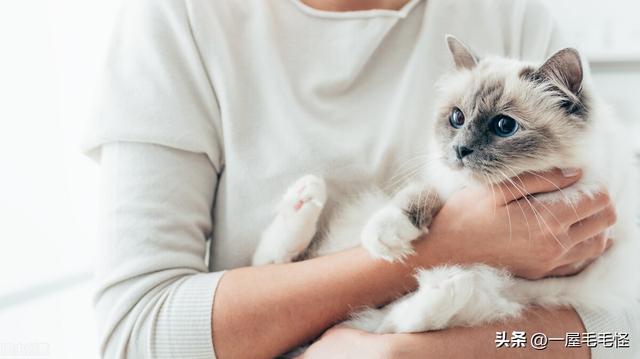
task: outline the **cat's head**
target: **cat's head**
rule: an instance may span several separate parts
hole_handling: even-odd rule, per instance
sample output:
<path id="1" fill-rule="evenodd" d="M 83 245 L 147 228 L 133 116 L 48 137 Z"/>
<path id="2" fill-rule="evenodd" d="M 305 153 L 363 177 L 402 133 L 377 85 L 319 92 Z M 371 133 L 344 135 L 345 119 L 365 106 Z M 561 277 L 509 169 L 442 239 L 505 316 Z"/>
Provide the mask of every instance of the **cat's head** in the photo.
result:
<path id="1" fill-rule="evenodd" d="M 579 54 L 576 50 L 567 48 L 557 52 L 541 65 L 537 66 L 517 60 L 498 57 L 477 58 L 468 47 L 452 36 L 447 36 L 447 43 L 457 69 L 443 78 L 439 84 L 440 99 L 436 117 L 436 145 L 446 165 L 451 169 L 459 171 L 480 182 L 498 182 L 528 171 L 539 171 L 565 165 L 573 160 L 578 144 L 583 138 L 590 121 L 590 105 L 583 87 L 583 71 Z"/>

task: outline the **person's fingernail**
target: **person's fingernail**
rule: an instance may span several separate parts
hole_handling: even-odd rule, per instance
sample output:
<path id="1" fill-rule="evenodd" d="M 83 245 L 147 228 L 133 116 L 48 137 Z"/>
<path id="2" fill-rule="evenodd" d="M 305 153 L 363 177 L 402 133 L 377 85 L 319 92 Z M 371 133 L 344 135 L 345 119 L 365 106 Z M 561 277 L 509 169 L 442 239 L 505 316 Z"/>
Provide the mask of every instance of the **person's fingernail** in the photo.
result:
<path id="1" fill-rule="evenodd" d="M 565 177 L 574 177 L 578 175 L 580 171 L 580 169 L 578 168 L 565 168 L 560 170 Z"/>

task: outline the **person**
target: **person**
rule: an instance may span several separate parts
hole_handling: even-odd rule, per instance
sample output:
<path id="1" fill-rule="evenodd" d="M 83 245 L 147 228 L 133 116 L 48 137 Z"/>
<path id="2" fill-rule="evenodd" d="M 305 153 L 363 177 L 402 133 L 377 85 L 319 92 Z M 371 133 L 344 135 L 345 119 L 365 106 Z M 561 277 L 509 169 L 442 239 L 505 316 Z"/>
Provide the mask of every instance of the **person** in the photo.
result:
<path id="1" fill-rule="evenodd" d="M 482 262 L 510 269 L 516 276 L 531 279 L 576 273 L 575 264 L 595 259 L 611 244 L 602 233 L 615 221 L 615 213 L 606 193 L 579 201 L 580 220 L 567 205 L 554 205 L 550 230 L 530 232 L 524 222 L 534 222 L 532 215 L 494 198 L 489 190 L 462 190 L 452 197 L 436 217 L 429 235 L 416 242 L 416 254 L 403 264 L 372 260 L 361 248 L 294 263 L 250 267 L 250 259 L 263 229 L 272 219 L 273 207 L 288 185 L 301 175 L 313 173 L 326 178 L 333 201 L 327 204 L 328 211 L 353 190 L 373 182 L 383 186 L 399 173 L 397 167 L 425 149 L 437 79 L 452 66 L 444 41 L 445 33 L 454 34 L 481 52 L 541 61 L 562 45 L 557 29 L 546 8 L 536 1 L 388 0 L 294 0 L 278 1 L 128 0 L 119 16 L 85 150 L 101 163 L 102 189 L 101 231 L 96 273 L 99 288 L 95 300 L 102 356 L 109 358 L 252 358 L 277 356 L 323 334 L 303 356 L 309 358 L 397 357 L 408 358 L 485 358 L 530 357 L 540 354 L 531 348 L 496 348 L 496 331 L 520 331 L 563 337 L 566 332 L 633 332 L 638 325 L 631 308 L 594 313 L 577 308 L 529 309 L 523 316 L 506 323 L 413 334 L 374 335 L 340 327 L 326 330 L 346 317 L 354 307 L 384 304 L 417 286 L 412 275 L 416 268 Z M 579 169 L 561 169 L 537 176 L 523 176 L 523 189 L 530 193 L 548 192 L 571 185 L 581 177 Z M 567 348 L 561 343 L 550 343 L 545 358 L 582 358 L 633 355 L 633 349 Z M 511 199 L 518 200 L 506 184 L 496 189 Z M 552 238 L 563 238 L 560 246 Z"/>

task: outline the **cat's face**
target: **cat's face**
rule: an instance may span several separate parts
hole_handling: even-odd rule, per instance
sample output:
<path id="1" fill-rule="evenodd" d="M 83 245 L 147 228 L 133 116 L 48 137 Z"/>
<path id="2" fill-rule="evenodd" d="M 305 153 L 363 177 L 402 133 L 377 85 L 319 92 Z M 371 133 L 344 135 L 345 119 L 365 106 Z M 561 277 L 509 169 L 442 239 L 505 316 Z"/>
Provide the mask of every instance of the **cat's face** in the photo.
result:
<path id="1" fill-rule="evenodd" d="M 448 37 L 449 47 L 456 63 L 457 70 L 442 80 L 440 86 L 441 99 L 436 118 L 436 141 L 441 157 L 449 168 L 460 171 L 478 182 L 498 182 L 528 171 L 538 171 L 566 165 L 576 156 L 575 151 L 589 124 L 589 107 L 582 86 L 582 69 L 579 56 L 575 50 L 569 49 L 561 50 L 539 67 L 514 60 L 502 58 L 488 58 L 480 61 L 461 43 L 453 37 Z"/>

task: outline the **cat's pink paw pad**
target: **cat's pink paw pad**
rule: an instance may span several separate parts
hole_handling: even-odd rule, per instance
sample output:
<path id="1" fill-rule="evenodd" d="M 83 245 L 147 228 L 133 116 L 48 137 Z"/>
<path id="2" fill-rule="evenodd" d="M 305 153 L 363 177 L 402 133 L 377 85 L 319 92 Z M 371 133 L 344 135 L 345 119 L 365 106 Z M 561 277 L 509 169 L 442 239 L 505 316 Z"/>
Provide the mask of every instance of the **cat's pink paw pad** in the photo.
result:
<path id="1" fill-rule="evenodd" d="M 298 211 L 307 205 L 312 205 L 321 208 L 323 207 L 327 197 L 326 190 L 326 186 L 324 180 L 314 175 L 306 175 L 297 180 L 289 189 L 285 195 L 284 200 L 285 204 L 289 205 L 294 211 Z"/>

